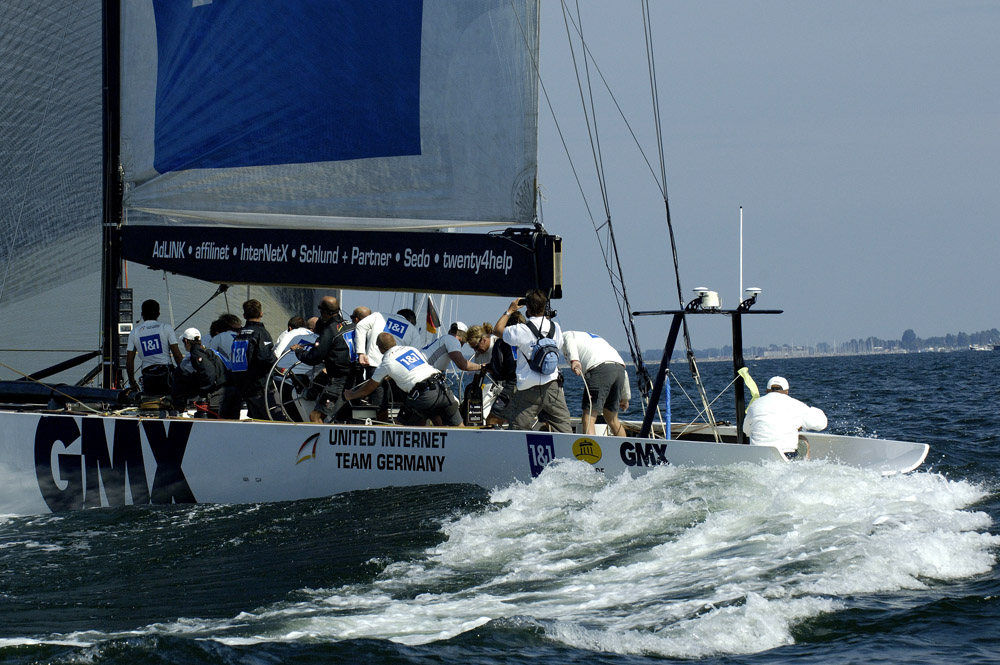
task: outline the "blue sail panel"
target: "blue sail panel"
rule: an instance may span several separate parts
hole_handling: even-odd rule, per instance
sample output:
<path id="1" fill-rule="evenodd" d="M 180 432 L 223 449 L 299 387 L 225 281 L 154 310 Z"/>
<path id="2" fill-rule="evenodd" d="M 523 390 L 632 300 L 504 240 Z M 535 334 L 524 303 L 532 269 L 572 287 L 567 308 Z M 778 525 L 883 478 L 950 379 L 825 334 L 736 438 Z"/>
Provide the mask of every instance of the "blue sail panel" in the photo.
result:
<path id="1" fill-rule="evenodd" d="M 190 169 L 221 168 L 321 162 L 420 154 L 420 84 L 422 1 L 333 3 L 328 0 L 213 0 L 205 3 L 155 0 L 157 52 L 154 165 L 159 173 Z"/>

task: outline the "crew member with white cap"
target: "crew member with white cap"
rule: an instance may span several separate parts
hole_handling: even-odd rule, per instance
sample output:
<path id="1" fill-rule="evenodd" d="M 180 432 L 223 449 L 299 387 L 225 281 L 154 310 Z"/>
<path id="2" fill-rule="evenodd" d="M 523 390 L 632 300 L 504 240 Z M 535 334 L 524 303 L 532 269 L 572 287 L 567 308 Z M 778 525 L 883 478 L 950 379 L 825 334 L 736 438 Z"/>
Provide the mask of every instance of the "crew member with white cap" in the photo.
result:
<path id="1" fill-rule="evenodd" d="M 218 410 L 212 411 L 212 405 L 217 407 L 221 399 L 221 390 L 225 381 L 225 366 L 216 352 L 202 345 L 200 331 L 192 327 L 183 331 L 181 339 L 187 353 L 175 371 L 172 394 L 175 405 L 181 407 L 189 398 L 199 396 L 207 399 L 211 405 L 207 407 L 214 417 L 218 417 Z M 208 417 L 203 409 L 198 415 L 202 417 Z"/>
<path id="2" fill-rule="evenodd" d="M 788 395 L 789 389 L 788 381 L 784 377 L 776 376 L 767 381 L 768 393 L 752 401 L 743 424 L 743 430 L 750 438 L 750 444 L 776 446 L 787 458 L 792 459 L 798 456 L 798 433 L 800 429 L 813 430 L 821 430 L 827 428 L 827 417 L 821 409 L 810 406 Z"/>
<path id="3" fill-rule="evenodd" d="M 449 362 L 453 362 L 462 371 L 476 372 L 482 369 L 482 365 L 471 362 L 464 356 L 461 349 L 466 342 L 468 326 L 461 321 L 457 321 L 452 324 L 447 334 L 436 339 L 422 349 L 430 364 L 439 371 L 443 372 L 447 369 Z"/>

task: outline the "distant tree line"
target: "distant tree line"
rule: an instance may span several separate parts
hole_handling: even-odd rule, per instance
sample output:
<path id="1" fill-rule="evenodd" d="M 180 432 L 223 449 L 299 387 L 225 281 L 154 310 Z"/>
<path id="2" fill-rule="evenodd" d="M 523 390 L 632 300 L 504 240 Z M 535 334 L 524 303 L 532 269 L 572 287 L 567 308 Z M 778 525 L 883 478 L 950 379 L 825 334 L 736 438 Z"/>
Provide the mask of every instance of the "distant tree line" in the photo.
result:
<path id="1" fill-rule="evenodd" d="M 941 347 L 950 348 L 965 348 L 971 345 L 979 345 L 1000 344 L 1000 332 L 997 328 L 970 334 L 962 332 L 923 339 L 917 336 L 912 329 L 907 329 L 903 334 L 899 343 L 901 348 L 908 350 L 917 350 L 930 347 L 937 348 Z"/>
<path id="2" fill-rule="evenodd" d="M 749 346 L 744 348 L 744 356 L 749 359 L 772 355 L 781 356 L 883 353 L 889 352 L 916 351 L 927 349 L 940 349 L 965 350 L 971 345 L 1000 344 L 1000 330 L 994 328 L 973 333 L 962 332 L 924 338 L 918 337 L 913 329 L 905 330 L 900 339 L 887 340 L 871 336 L 863 339 L 859 338 L 833 344 L 821 342 L 814 346 L 771 345 L 763 346 Z M 695 353 L 698 358 L 732 357 L 732 345 L 727 346 L 696 349 Z M 643 355 L 644 360 L 656 362 L 662 357 L 662 350 L 644 350 Z M 686 356 L 684 348 L 675 348 L 673 355 L 674 360 L 682 359 Z"/>

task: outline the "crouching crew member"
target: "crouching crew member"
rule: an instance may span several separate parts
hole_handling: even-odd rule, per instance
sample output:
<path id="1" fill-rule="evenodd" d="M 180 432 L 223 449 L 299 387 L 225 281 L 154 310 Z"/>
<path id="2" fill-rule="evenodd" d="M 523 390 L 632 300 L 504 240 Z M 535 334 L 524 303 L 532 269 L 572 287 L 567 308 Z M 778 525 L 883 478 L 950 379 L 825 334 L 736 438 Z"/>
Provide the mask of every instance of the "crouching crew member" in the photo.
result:
<path id="1" fill-rule="evenodd" d="M 323 322 L 322 332 L 314 345 L 307 347 L 297 343 L 290 347 L 300 361 L 308 365 L 323 364 L 328 381 L 310 414 L 310 422 L 322 423 L 326 417 L 333 418 L 343 405 L 342 394 L 352 367 L 351 349 L 348 340 L 353 340 L 353 332 L 354 324 L 343 325 L 338 302 L 336 298 L 328 296 L 323 298 L 320 309 Z"/>
<path id="2" fill-rule="evenodd" d="M 397 345 L 393 335 L 383 332 L 378 335 L 376 340 L 382 357 L 371 378 L 357 388 L 344 391 L 344 397 L 349 400 L 363 397 L 375 391 L 382 381 L 389 376 L 406 395 L 399 419 L 403 425 L 424 426 L 429 419 L 435 426 L 445 425 L 458 426 L 462 424 L 458 402 L 446 384 L 444 375 L 429 364 L 426 357 L 415 347 Z"/>
<path id="3" fill-rule="evenodd" d="M 354 339 L 358 361 L 364 370 L 366 378 L 372 378 L 374 370 L 380 365 L 382 354 L 377 343 L 377 335 L 383 331 L 393 335 L 397 344 L 408 346 L 416 346 L 418 339 L 415 314 L 409 309 L 400 309 L 396 315 L 388 316 L 378 312 L 372 313 L 369 307 L 359 306 L 352 313 L 352 320 L 356 323 Z M 391 378 L 388 382 L 380 383 L 370 398 L 371 403 L 377 407 L 377 420 L 386 421 L 393 402 L 393 382 Z"/>
<path id="4" fill-rule="evenodd" d="M 206 398 L 211 405 L 213 401 L 217 403 L 226 380 L 225 365 L 216 353 L 202 345 L 200 332 L 194 328 L 188 328 L 182 334 L 181 339 L 187 353 L 174 373 L 172 399 L 177 408 L 182 408 L 190 398 L 199 397 Z M 199 417 L 219 417 L 217 412 L 210 413 L 204 409 L 195 414 Z"/>

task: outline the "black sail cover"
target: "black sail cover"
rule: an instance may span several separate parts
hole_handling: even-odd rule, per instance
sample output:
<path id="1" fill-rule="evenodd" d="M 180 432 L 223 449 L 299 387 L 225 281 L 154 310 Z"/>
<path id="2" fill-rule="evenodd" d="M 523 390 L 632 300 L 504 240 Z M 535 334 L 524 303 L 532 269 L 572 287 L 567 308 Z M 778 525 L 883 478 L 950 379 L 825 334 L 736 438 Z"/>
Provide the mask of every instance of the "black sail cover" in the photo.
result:
<path id="1" fill-rule="evenodd" d="M 561 298 L 561 238 L 532 230 L 509 230 L 502 234 L 469 234 L 429 232 L 301 231 L 292 233 L 282 230 L 205 228 L 158 227 L 126 227 L 124 250 L 131 260 L 159 269 L 220 283 L 295 284 L 299 286 L 509 296 L 521 295 L 533 288 L 539 288 Z"/>

